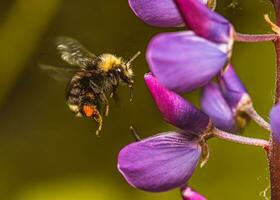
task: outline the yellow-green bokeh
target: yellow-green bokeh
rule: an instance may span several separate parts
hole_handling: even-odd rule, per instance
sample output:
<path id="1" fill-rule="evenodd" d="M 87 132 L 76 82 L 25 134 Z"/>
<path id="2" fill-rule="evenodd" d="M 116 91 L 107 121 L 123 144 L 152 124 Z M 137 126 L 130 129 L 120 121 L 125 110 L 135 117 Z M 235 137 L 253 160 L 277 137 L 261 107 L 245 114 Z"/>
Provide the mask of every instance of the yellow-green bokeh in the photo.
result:
<path id="1" fill-rule="evenodd" d="M 163 122 L 143 82 L 143 74 L 148 71 L 145 59 L 145 49 L 152 36 L 159 32 L 174 31 L 149 26 L 141 22 L 130 10 L 126 0 L 109 0 L 105 1 L 95 0 L 0 0 L 0 106 L 0 199 L 7 200 L 117 200 L 129 199 L 142 200 L 161 200 L 180 199 L 179 192 L 175 190 L 167 193 L 152 194 L 139 191 L 129 186 L 123 179 L 116 169 L 116 161 L 118 152 L 123 146 L 132 141 L 128 128 L 132 124 L 143 137 L 166 130 L 171 130 L 172 127 Z M 93 134 L 97 124 L 90 120 L 75 118 L 65 105 L 64 92 L 66 83 L 57 83 L 39 69 L 38 63 L 65 65 L 60 60 L 53 45 L 53 39 L 58 36 L 70 36 L 78 39 L 96 54 L 107 52 L 116 54 L 128 58 L 139 50 L 144 53 L 134 62 L 136 78 L 133 103 L 129 103 L 129 92 L 127 88 L 120 88 L 119 95 L 121 100 L 119 103 L 111 102 L 110 115 L 104 122 L 105 126 L 100 139 Z M 266 189 L 269 183 L 266 157 L 263 150 L 213 139 L 209 142 L 211 150 L 211 156 L 208 164 L 202 169 L 197 169 L 190 182 L 195 188 L 211 200 L 233 200 L 264 199 L 260 193 Z M 257 109 L 266 119 L 273 101 L 274 67 L 274 56 L 273 45 L 269 43 L 249 44 L 237 43 L 234 50 L 233 63 L 239 75 L 248 88 Z M 270 29 L 263 19 L 263 15 L 267 13 L 273 16 L 273 10 L 268 0 L 256 1 L 218 0 L 218 11 L 228 18 L 239 32 L 250 33 L 269 33 Z M 256 137 L 266 137 L 266 133 L 252 123 L 244 134 Z M 197 104 L 199 93 L 185 95 L 190 100 Z"/>

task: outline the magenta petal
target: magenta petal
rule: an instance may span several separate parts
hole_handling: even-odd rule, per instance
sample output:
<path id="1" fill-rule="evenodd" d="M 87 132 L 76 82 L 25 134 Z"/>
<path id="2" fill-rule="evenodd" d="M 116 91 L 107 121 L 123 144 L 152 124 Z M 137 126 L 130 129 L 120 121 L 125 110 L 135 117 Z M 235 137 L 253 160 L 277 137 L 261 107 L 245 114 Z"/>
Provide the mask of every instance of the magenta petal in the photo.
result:
<path id="1" fill-rule="evenodd" d="M 157 135 L 131 144 L 121 150 L 118 157 L 118 168 L 128 183 L 134 187 L 147 191 L 154 192 L 160 192 L 165 191 L 182 186 L 186 183 L 193 173 L 198 163 L 200 157 L 201 149 L 197 142 L 189 139 L 185 135 L 174 132 L 168 132 L 170 133 Z"/>
<path id="2" fill-rule="evenodd" d="M 183 199 L 184 200 L 207 200 L 206 198 L 201 195 L 197 192 L 192 189 L 191 187 L 187 186 L 185 188 L 184 186 L 181 190 L 181 192 Z"/>
<path id="3" fill-rule="evenodd" d="M 232 65 L 228 65 L 228 66 L 220 76 L 219 75 L 220 84 L 223 93 L 227 101 L 231 108 L 236 109 L 241 100 L 244 95 L 248 96 L 246 89 L 240 80 L 237 74 L 236 74 Z"/>
<path id="4" fill-rule="evenodd" d="M 174 0 L 178 7 L 186 24 L 197 34 L 211 41 L 218 43 L 231 43 L 233 31 L 232 25 L 223 17 L 210 9 L 206 6 L 200 2 L 196 0 Z"/>
<path id="5" fill-rule="evenodd" d="M 174 27 L 179 26 L 184 24 L 180 14 L 177 9 L 175 4 L 174 4 L 173 0 L 129 0 L 129 4 L 131 8 L 138 17 L 145 22 L 151 25 L 163 27 Z"/>
<path id="6" fill-rule="evenodd" d="M 209 122 L 209 118 L 207 115 L 196 108 L 194 106 L 179 95 L 167 89 L 160 84 L 155 77 L 150 74 L 145 74 L 145 81 L 158 108 L 166 121 L 190 133 L 197 134 L 195 135 L 201 134 L 208 128 Z"/>
<path id="7" fill-rule="evenodd" d="M 226 63 L 228 59 L 227 54 L 220 50 L 220 46 L 208 41 L 193 34 L 194 33 L 189 31 L 187 32 L 180 32 L 160 34 L 153 38 L 149 45 L 147 52 L 147 60 L 153 73 L 159 81 L 162 84 L 166 87 L 177 92 L 187 92 L 203 86 L 209 82 L 215 75 L 217 75 Z"/>
<path id="8" fill-rule="evenodd" d="M 234 115 L 231 109 L 224 98 L 220 90 L 219 86 L 215 83 L 210 83 L 206 86 L 205 86 L 202 92 L 201 103 L 202 109 L 211 119 L 216 127 L 225 131 L 229 131 L 231 132 L 235 131 L 236 127 L 235 126 L 235 120 Z"/>
<path id="9" fill-rule="evenodd" d="M 277 104 L 277 105 L 273 107 L 270 113 L 270 120 L 272 132 L 273 138 L 276 142 L 280 144 L 280 104 Z"/>

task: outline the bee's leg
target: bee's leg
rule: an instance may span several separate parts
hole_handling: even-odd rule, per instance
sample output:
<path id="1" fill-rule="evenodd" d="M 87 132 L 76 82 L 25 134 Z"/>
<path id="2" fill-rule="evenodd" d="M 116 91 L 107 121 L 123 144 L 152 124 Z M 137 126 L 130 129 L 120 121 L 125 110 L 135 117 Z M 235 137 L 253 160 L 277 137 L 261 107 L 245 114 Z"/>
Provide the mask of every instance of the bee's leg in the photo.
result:
<path id="1" fill-rule="evenodd" d="M 118 102 L 119 100 L 119 96 L 117 94 L 117 89 L 118 85 L 113 85 L 112 91 L 110 95 L 110 97 L 114 99 L 114 100 Z"/>
<path id="2" fill-rule="evenodd" d="M 102 129 L 103 125 L 103 121 L 102 117 L 99 112 L 100 111 L 96 110 L 94 116 L 95 121 L 97 122 L 99 126 L 97 130 L 96 131 L 96 135 L 99 136 L 99 134 Z"/>
<path id="3" fill-rule="evenodd" d="M 135 140 L 136 141 L 141 141 L 141 138 L 137 133 L 133 127 L 134 126 L 130 126 L 130 128 L 129 129 Z"/>
<path id="4" fill-rule="evenodd" d="M 100 97 L 101 97 L 103 103 L 104 101 L 105 107 L 105 113 L 104 111 L 105 116 L 108 116 L 109 112 L 109 103 L 107 98 L 104 92 L 102 92 Z"/>
<path id="5" fill-rule="evenodd" d="M 90 81 L 90 86 L 92 90 L 95 94 L 97 94 L 101 92 L 100 88 L 97 84 L 92 81 Z"/>
<path id="6" fill-rule="evenodd" d="M 106 104 L 105 107 L 105 116 L 108 116 L 109 112 L 109 104 Z"/>
<path id="7" fill-rule="evenodd" d="M 131 87 L 133 86 L 129 87 L 130 91 L 130 97 L 129 101 L 132 102 L 133 100 L 133 87 Z"/>
<path id="8" fill-rule="evenodd" d="M 111 98 L 115 97 L 117 88 L 118 86 L 118 81 L 115 76 L 112 75 L 111 78 L 112 88 L 112 92 L 111 90 L 110 96 Z"/>

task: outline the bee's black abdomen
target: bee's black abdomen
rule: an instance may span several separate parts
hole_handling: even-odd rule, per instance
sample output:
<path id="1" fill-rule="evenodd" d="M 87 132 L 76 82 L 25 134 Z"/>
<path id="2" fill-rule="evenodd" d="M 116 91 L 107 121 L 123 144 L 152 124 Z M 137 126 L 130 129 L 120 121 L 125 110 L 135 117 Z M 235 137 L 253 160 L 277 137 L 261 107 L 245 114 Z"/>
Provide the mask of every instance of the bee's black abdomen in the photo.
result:
<path id="1" fill-rule="evenodd" d="M 81 102 L 80 98 L 82 94 L 82 87 L 80 83 L 81 77 L 77 74 L 73 76 L 73 77 L 69 83 L 68 88 L 67 86 L 66 96 L 66 100 L 69 107 L 71 111 L 75 113 L 77 116 L 81 116 L 82 115 L 80 111 L 81 111 L 80 106 L 81 106 Z"/>

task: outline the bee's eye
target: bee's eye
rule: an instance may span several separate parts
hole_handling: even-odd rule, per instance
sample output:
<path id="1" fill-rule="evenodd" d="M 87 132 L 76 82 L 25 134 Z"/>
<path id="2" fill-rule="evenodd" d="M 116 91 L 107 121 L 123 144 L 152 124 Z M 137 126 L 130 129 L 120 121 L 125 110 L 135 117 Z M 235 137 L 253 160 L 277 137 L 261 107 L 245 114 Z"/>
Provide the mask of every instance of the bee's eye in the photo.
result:
<path id="1" fill-rule="evenodd" d="M 118 67 L 117 72 L 121 72 L 121 69 L 119 68 Z"/>

